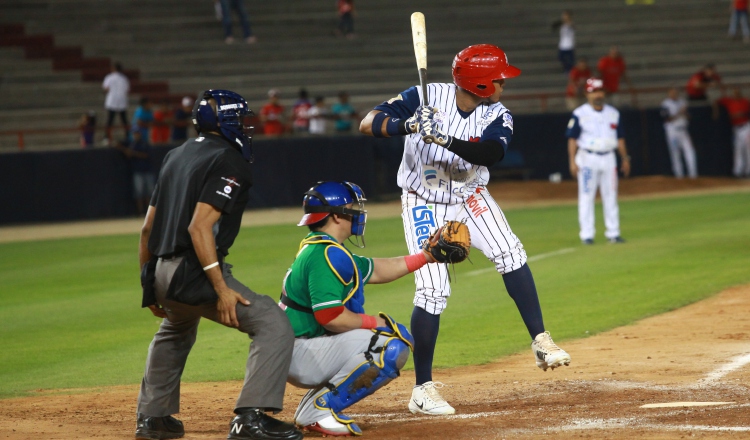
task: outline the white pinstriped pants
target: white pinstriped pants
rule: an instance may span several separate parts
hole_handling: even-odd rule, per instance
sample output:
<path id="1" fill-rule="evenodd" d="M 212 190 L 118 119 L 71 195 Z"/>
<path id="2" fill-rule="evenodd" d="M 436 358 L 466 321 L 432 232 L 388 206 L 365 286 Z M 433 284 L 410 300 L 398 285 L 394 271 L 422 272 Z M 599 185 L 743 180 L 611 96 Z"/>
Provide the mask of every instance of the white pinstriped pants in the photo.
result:
<path id="1" fill-rule="evenodd" d="M 502 211 L 485 187 L 482 186 L 466 197 L 463 204 L 448 204 L 428 202 L 412 193 L 404 192 L 402 196 L 402 216 L 407 246 L 411 254 L 418 252 L 424 240 L 438 228 L 450 220 L 465 221 L 470 231 L 472 247 L 479 249 L 495 266 L 499 273 L 504 274 L 520 268 L 526 263 L 527 258 L 526 253 L 519 239 L 512 231 Z M 447 266 L 443 264 L 428 264 L 415 272 L 416 293 L 413 304 L 434 315 L 441 314 L 447 305 L 447 299 L 451 293 Z"/>

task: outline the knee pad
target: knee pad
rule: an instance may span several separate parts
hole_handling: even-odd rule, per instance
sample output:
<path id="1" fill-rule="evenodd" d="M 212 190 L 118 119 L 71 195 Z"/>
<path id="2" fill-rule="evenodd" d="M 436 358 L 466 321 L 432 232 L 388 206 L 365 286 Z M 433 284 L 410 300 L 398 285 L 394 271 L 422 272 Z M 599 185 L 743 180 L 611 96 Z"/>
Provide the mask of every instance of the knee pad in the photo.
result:
<path id="1" fill-rule="evenodd" d="M 322 410 L 330 409 L 335 418 L 342 411 L 357 402 L 370 395 L 399 376 L 400 372 L 408 358 L 410 350 L 406 343 L 399 339 L 394 338 L 388 340 L 383 347 L 379 361 L 375 362 L 365 361 L 352 371 L 344 381 L 338 384 L 330 391 L 318 397 L 315 401 L 315 407 Z"/>

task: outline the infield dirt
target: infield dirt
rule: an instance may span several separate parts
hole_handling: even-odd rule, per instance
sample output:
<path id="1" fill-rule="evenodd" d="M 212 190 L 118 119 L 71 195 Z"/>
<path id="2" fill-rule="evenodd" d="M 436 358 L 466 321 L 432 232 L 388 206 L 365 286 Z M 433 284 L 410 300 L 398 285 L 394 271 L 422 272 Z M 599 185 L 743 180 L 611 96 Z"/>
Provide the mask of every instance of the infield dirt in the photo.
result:
<path id="1" fill-rule="evenodd" d="M 618 439 L 750 438 L 750 286 L 737 286 L 696 304 L 588 338 L 559 343 L 572 355 L 572 365 L 545 372 L 536 368 L 530 350 L 483 365 L 435 371 L 435 380 L 445 383 L 441 394 L 458 410 L 455 416 L 434 417 L 413 415 L 406 409 L 414 378 L 410 370 L 382 390 L 347 411 L 364 431 L 364 436 L 375 439 L 494 439 L 571 438 Z M 105 388 L 66 390 L 38 390 L 36 396 L 0 400 L 0 438 L 31 439 L 133 438 L 138 385 Z M 182 384 L 182 410 L 178 417 L 186 424 L 186 439 L 226 439 L 232 406 L 241 385 L 240 381 Z M 667 178 L 645 178 L 621 181 L 621 198 L 652 196 L 666 192 L 748 191 L 748 182 L 725 179 L 676 180 Z M 526 204 L 574 202 L 576 193 L 572 182 L 555 185 L 544 182 L 525 183 L 501 183 L 491 189 L 504 208 Z M 639 408 L 646 403 L 687 402 L 735 402 L 709 407 Z M 277 416 L 291 422 L 295 406 L 304 391 L 288 386 L 285 410 Z M 383 216 L 394 208 L 398 216 L 398 204 L 382 204 Z M 286 221 L 281 215 L 275 222 Z M 306 437 L 320 437 L 310 432 Z"/>

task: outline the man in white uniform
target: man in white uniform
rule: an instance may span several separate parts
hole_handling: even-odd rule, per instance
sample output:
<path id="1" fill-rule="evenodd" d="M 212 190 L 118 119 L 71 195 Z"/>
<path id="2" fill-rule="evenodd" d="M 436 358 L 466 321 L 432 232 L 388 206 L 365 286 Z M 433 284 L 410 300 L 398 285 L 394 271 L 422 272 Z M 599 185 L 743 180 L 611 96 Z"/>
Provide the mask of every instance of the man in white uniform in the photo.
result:
<path id="1" fill-rule="evenodd" d="M 683 158 L 690 178 L 697 178 L 697 171 L 695 151 L 688 130 L 687 102 L 679 96 L 677 88 L 672 87 L 668 93 L 668 98 L 663 101 L 661 105 L 661 114 L 664 121 L 664 127 L 672 164 L 674 175 L 678 178 L 683 178 L 685 175 L 683 164 Z"/>
<path id="2" fill-rule="evenodd" d="M 625 243 L 620 235 L 619 210 L 617 199 L 617 187 L 618 183 L 617 164 L 614 150 L 618 151 L 621 157 L 623 174 L 627 177 L 630 172 L 630 159 L 628 155 L 621 125 L 619 111 L 613 107 L 604 103 L 605 95 L 602 81 L 597 78 L 590 78 L 586 84 L 587 103 L 574 110 L 567 127 L 566 135 L 568 142 L 569 163 L 571 175 L 578 178 L 578 204 L 580 231 L 580 238 L 583 244 L 589 245 L 594 243 L 595 228 L 594 204 L 598 187 L 601 193 L 606 231 L 605 236 L 610 243 Z"/>
<path id="3" fill-rule="evenodd" d="M 500 48 L 487 44 L 469 46 L 455 56 L 452 69 L 454 84 L 428 83 L 426 105 L 422 105 L 422 90 L 418 87 L 412 87 L 372 110 L 361 123 L 360 132 L 377 137 L 405 136 L 403 157 L 398 175 L 398 183 L 402 190 L 402 216 L 409 253 L 416 253 L 431 233 L 449 220 L 465 221 L 470 230 L 473 246 L 482 251 L 502 275 L 508 293 L 514 300 L 533 341 L 531 345 L 538 367 L 544 369 L 570 364 L 570 355 L 555 345 L 545 328 L 536 289 L 523 246 L 511 229 L 503 213 L 486 188 L 489 177 L 488 167 L 502 159 L 513 134 L 513 119 L 509 111 L 499 101 L 506 79 L 518 76 L 521 71 L 508 63 L 506 55 Z M 456 410 L 442 398 L 437 390 L 442 384 L 432 380 L 432 362 L 439 329 L 440 316 L 446 306 L 451 291 L 447 265 L 429 265 L 415 272 L 416 291 L 410 329 L 415 339 L 414 354 L 416 382 L 408 408 L 414 413 L 435 414 L 453 414 Z"/>
<path id="4" fill-rule="evenodd" d="M 122 66 L 119 62 L 112 65 L 112 71 L 103 79 L 102 88 L 106 94 L 105 103 L 105 108 L 108 112 L 106 134 L 109 145 L 113 145 L 112 140 L 112 126 L 116 115 L 119 114 L 126 138 L 128 135 L 128 123 L 127 118 L 128 100 L 128 96 L 130 85 L 128 78 L 123 72 Z"/>

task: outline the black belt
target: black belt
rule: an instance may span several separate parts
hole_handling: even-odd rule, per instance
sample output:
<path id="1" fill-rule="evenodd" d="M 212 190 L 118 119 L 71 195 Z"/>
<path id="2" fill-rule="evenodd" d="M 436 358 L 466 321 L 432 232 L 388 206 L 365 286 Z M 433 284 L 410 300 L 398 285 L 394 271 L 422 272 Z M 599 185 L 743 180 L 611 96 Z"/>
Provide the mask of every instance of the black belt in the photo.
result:
<path id="1" fill-rule="evenodd" d="M 585 149 L 581 149 L 584 151 L 592 154 L 603 155 L 609 154 L 613 152 L 614 150 L 607 151 L 605 152 L 599 152 Z"/>

